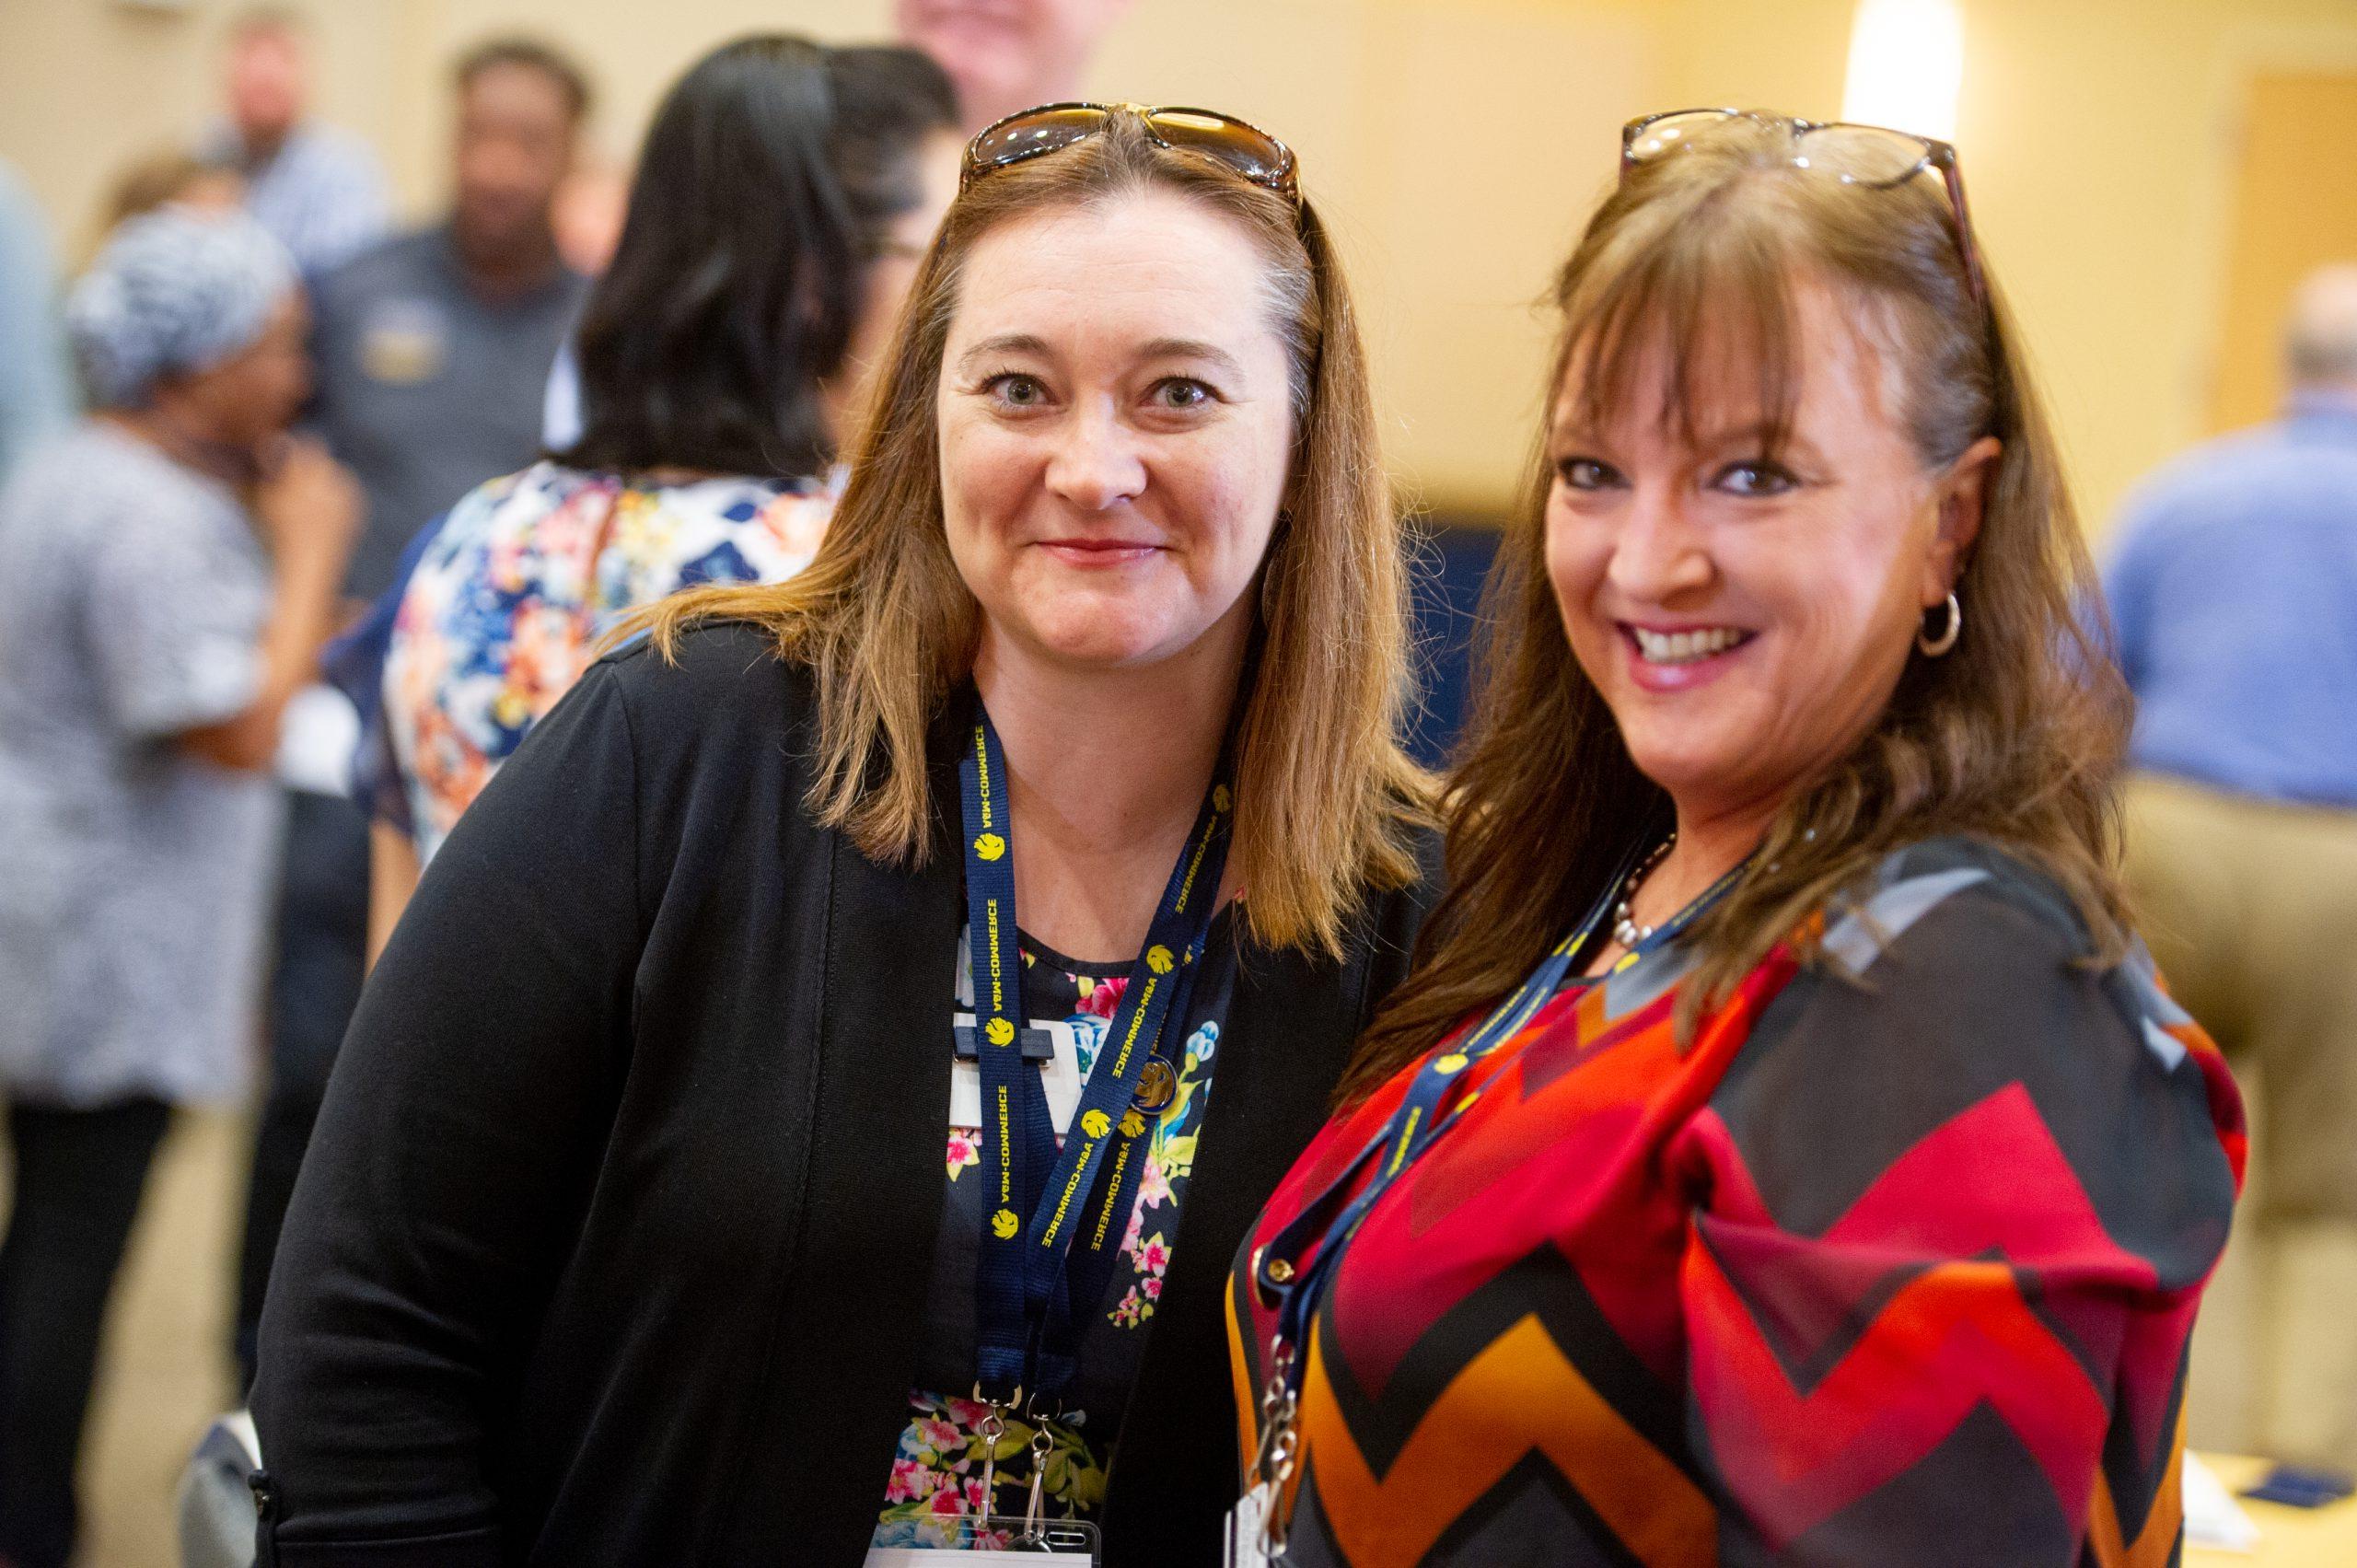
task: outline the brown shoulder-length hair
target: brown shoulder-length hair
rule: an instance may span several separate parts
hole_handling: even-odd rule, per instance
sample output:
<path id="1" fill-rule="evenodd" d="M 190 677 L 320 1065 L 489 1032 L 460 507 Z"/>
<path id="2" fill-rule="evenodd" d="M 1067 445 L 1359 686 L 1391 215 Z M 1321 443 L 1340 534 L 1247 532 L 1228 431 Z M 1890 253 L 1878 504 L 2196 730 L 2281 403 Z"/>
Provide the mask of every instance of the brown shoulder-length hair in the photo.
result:
<path id="1" fill-rule="evenodd" d="M 1410 691 L 1403 529 L 1382 477 L 1363 345 L 1343 275 L 1314 207 L 1247 182 L 1202 155 L 1156 146 L 1133 115 L 1116 115 L 1101 133 L 1065 150 L 986 173 L 958 197 L 921 266 L 850 456 L 851 476 L 819 553 L 803 573 L 781 585 L 704 588 L 663 601 L 638 618 L 668 656 L 687 626 L 720 618 L 756 621 L 773 636 L 780 655 L 811 670 L 819 697 L 817 758 L 807 808 L 880 862 L 920 863 L 932 847 L 926 734 L 952 689 L 970 676 L 980 628 L 979 606 L 957 572 L 945 537 L 935 402 L 964 262 L 980 237 L 1006 221 L 1056 208 L 1108 202 L 1150 188 L 1173 190 L 1251 234 L 1267 261 L 1268 305 L 1289 350 L 1294 448 L 1278 525 L 1260 572 L 1249 690 L 1238 693 L 1237 812 L 1231 848 L 1252 935 L 1266 945 L 1341 951 L 1345 921 L 1371 889 L 1405 886 L 1418 874 L 1408 835 L 1427 807 L 1430 784 L 1396 740 Z"/>
<path id="2" fill-rule="evenodd" d="M 1816 961 L 1811 915 L 1839 906 L 1888 852 L 1935 835 L 1967 834 L 2004 847 L 2053 878 L 2084 916 L 2100 955 L 2125 943 L 2111 784 L 2124 743 L 2130 704 L 2098 623 L 2099 602 L 2049 421 L 2028 379 L 2009 311 L 1973 297 L 1946 202 L 1927 178 L 1879 191 L 1794 168 L 1783 125 L 1740 119 L 1631 172 L 1591 220 L 1552 291 L 1562 322 L 1549 387 L 1597 424 L 1635 392 L 1641 356 L 1661 347 L 1669 362 L 1661 416 L 1687 431 L 1701 372 L 1730 364 L 1755 367 L 1771 433 L 1789 431 L 1805 343 L 1794 331 L 1800 290 L 1829 285 L 1877 354 L 1888 399 L 1928 472 L 1946 469 L 1983 435 L 2003 444 L 1985 490 L 1982 526 L 1955 587 L 1967 617 L 1961 640 L 1945 658 L 1912 656 L 1880 721 L 1845 757 L 1794 793 L 1736 886 L 1689 933 L 1697 965 L 1679 999 L 1681 1029 L 1785 939 Z M 1658 841 L 1673 820 L 1667 796 L 1634 767 L 1609 709 L 1572 653 L 1543 564 L 1544 524 L 1551 481 L 1542 448 L 1492 577 L 1480 690 L 1444 807 L 1450 888 L 1420 936 L 1419 964 L 1373 1024 L 1340 1092 L 1360 1098 L 1457 1024 L 1508 992 L 1599 897 L 1631 852 Z"/>

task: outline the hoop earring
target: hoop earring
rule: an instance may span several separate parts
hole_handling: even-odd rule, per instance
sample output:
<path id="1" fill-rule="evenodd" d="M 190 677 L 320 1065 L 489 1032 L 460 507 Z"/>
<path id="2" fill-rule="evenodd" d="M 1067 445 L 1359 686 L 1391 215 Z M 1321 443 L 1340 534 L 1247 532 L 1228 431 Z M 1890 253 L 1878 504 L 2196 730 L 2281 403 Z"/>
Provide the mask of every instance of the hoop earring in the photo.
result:
<path id="1" fill-rule="evenodd" d="M 1937 636 L 1931 636 L 1920 629 L 1916 641 L 1919 651 L 1927 657 L 1937 658 L 1945 656 L 1954 648 L 1960 637 L 1963 625 L 1963 615 L 1959 600 L 1953 591 L 1946 596 L 1945 608 L 1948 615 L 1945 628 Z M 1926 621 L 1931 612 L 1926 611 Z"/>

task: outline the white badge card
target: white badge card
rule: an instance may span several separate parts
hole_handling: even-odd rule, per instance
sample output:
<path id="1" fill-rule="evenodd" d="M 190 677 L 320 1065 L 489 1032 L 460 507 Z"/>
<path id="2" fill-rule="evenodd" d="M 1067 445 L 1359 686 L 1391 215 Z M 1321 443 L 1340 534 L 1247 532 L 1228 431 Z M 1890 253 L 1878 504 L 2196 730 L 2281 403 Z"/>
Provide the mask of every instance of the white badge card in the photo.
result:
<path id="1" fill-rule="evenodd" d="M 1267 1551 L 1266 1523 L 1272 1488 L 1265 1481 L 1254 1485 L 1241 1497 L 1227 1516 L 1225 1544 L 1224 1568 L 1271 1568 L 1271 1561 Z"/>
<path id="2" fill-rule="evenodd" d="M 1028 1565 L 1051 1565 L 1054 1568 L 1097 1568 L 1101 1562 L 1098 1530 L 1093 1524 L 1072 1521 L 1049 1521 L 1031 1527 L 1021 1516 L 992 1516 L 984 1519 L 960 1518 L 956 1543 L 942 1548 L 870 1548 L 865 1560 L 865 1568 L 1024 1568 Z"/>
<path id="3" fill-rule="evenodd" d="M 1080 1074 L 1076 1028 L 1070 1020 L 1034 1021 L 1030 1028 L 1047 1032 L 1052 1039 L 1053 1055 L 1038 1068 L 1055 1134 L 1060 1139 L 1068 1133 L 1085 1086 Z M 963 1058 L 954 1061 L 948 1125 L 966 1129 L 989 1125 L 983 1114 L 981 1070 L 979 1062 Z M 970 1011 L 955 1014 L 953 1027 L 971 1030 L 976 1023 Z"/>

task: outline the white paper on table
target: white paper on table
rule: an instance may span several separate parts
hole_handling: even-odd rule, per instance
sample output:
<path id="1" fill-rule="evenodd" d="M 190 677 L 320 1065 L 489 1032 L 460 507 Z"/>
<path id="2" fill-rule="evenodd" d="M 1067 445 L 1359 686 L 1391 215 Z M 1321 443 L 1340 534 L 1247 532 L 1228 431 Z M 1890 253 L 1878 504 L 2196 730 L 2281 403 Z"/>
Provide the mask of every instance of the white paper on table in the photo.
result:
<path id="1" fill-rule="evenodd" d="M 2257 1548 L 2261 1535 L 2258 1528 L 2215 1475 L 2189 1450 L 2182 1458 L 2182 1495 L 2185 1535 L 2188 1543 L 2247 1554 Z"/>

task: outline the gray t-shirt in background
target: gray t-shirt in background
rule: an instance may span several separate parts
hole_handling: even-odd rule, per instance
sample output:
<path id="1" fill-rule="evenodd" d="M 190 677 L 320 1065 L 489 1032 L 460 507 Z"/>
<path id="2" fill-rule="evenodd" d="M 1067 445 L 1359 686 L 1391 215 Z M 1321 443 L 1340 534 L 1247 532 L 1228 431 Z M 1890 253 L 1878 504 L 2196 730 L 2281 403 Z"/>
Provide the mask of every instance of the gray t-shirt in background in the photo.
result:
<path id="1" fill-rule="evenodd" d="M 447 226 L 435 226 L 388 239 L 331 272 L 317 290 L 315 341 L 318 387 L 312 420 L 335 456 L 351 468 L 366 493 L 368 517 L 347 572 L 346 592 L 372 599 L 389 587 L 402 551 L 417 532 L 480 482 L 528 467 L 540 454 L 543 401 L 551 367 L 586 297 L 586 281 L 568 269 L 530 295 L 489 303 L 469 287 Z"/>
<path id="2" fill-rule="evenodd" d="M 269 559 L 236 497 L 114 425 L 92 419 L 28 459 L 0 494 L 0 1092 L 28 1101 L 87 1109 L 142 1094 L 177 1102 L 230 1100 L 244 1092 L 251 1064 L 261 942 L 278 830 L 279 792 L 266 775 L 225 770 L 189 756 L 174 741 L 180 733 L 234 716 L 254 699 L 262 675 L 257 643 L 272 605 Z"/>

